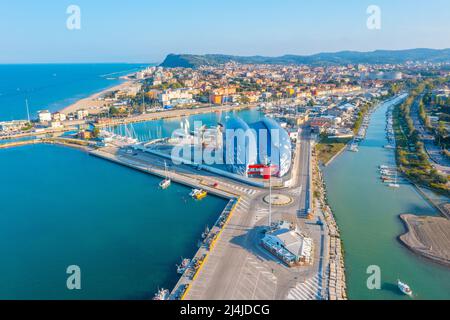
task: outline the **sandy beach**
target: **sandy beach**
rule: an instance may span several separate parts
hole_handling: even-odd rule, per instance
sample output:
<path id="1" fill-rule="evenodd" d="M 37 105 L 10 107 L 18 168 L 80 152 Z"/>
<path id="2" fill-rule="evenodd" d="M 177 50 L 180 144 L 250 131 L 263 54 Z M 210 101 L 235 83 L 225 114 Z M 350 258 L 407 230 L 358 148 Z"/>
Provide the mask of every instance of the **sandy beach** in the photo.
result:
<path id="1" fill-rule="evenodd" d="M 407 229 L 407 232 L 399 237 L 400 241 L 411 250 L 416 253 L 446 266 L 450 266 L 450 221 L 442 217 L 421 216 L 417 216 L 409 214 L 404 214 L 400 216 Z"/>
<path id="2" fill-rule="evenodd" d="M 85 109 L 91 114 L 96 114 L 101 112 L 105 107 L 109 106 L 113 102 L 109 101 L 99 100 L 100 97 L 109 92 L 121 90 L 126 90 L 131 87 L 135 85 L 135 82 L 131 80 L 127 80 L 120 84 L 106 89 L 96 93 L 86 98 L 80 100 L 60 110 L 60 112 L 67 115 L 71 113 L 75 113 L 78 110 Z"/>

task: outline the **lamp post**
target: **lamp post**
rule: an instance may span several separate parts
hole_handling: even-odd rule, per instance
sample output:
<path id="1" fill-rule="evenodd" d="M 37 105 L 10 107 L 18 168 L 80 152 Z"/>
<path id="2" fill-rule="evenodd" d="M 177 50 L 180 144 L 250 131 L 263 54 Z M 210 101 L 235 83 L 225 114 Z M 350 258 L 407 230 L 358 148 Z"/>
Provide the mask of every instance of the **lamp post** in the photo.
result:
<path id="1" fill-rule="evenodd" d="M 271 178 L 271 174 L 269 177 L 269 222 L 269 229 L 271 228 L 272 222 L 272 191 Z"/>

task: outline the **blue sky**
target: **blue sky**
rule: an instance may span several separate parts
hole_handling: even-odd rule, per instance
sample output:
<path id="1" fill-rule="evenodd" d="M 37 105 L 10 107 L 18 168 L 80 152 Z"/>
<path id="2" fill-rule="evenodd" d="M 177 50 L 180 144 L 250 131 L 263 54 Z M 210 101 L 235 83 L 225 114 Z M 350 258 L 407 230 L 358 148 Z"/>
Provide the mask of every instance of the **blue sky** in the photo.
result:
<path id="1" fill-rule="evenodd" d="M 259 55 L 308 54 L 327 51 L 353 50 L 366 51 L 378 49 L 400 49 L 421 47 L 440 48 L 450 48 L 450 1 L 446 0 L 313 0 L 171 0 L 133 0 L 123 1 L 89 0 L 0 0 L 0 63 L 95 62 L 159 62 L 169 53 L 219 53 L 243 55 Z M 81 8 L 81 30 L 69 31 L 66 27 L 66 8 L 73 3 Z M 366 26 L 366 9 L 373 3 L 381 8 L 382 30 L 369 30 Z"/>

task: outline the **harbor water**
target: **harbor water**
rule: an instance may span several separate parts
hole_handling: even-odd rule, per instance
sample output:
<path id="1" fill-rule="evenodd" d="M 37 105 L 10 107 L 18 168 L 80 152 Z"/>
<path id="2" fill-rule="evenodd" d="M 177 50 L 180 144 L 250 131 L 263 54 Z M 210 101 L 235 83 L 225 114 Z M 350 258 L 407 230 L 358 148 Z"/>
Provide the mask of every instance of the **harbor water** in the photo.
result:
<path id="1" fill-rule="evenodd" d="M 437 215 L 437 211 L 426 202 L 412 186 L 406 183 L 400 183 L 400 189 L 391 189 L 381 182 L 377 166 L 384 164 L 395 166 L 394 151 L 383 148 L 387 143 L 385 133 L 387 105 L 382 105 L 372 115 L 366 138 L 361 144 L 357 153 L 345 152 L 324 169 L 324 176 L 327 189 L 328 201 L 334 213 L 341 232 L 345 254 L 345 264 L 349 299 L 411 299 L 401 294 L 397 287 L 397 278 L 409 284 L 414 293 L 414 299 L 450 299 L 450 269 L 429 261 L 411 252 L 398 241 L 397 237 L 407 231 L 399 218 L 399 214 L 408 213 L 419 215 Z M 379 266 L 381 273 L 381 290 L 369 290 L 366 281 L 372 273 L 367 273 L 368 266 Z"/>
<path id="2" fill-rule="evenodd" d="M 3 260 L 0 266 L 0 299 L 150 299 L 159 288 L 172 288 L 177 281 L 176 264 L 181 262 L 182 257 L 191 257 L 195 254 L 202 232 L 207 225 L 212 226 L 227 203 L 224 199 L 209 196 L 201 201 L 195 201 L 188 196 L 190 188 L 175 184 L 165 191 L 158 188 L 160 179 L 93 157 L 81 151 L 55 146 L 35 145 L 10 149 L 0 150 L 0 174 L 2 181 L 0 188 L 0 252 Z M 74 264 L 81 268 L 81 290 L 68 291 L 66 268 Z"/>

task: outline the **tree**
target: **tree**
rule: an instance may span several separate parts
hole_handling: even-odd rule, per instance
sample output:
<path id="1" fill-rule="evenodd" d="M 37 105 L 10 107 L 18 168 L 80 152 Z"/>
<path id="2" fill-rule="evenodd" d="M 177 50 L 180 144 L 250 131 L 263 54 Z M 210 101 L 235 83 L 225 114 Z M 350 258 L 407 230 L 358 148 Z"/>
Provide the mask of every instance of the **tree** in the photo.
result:
<path id="1" fill-rule="evenodd" d="M 92 134 L 93 138 L 98 138 L 100 133 L 100 128 L 98 127 L 94 127 L 93 132 L 92 130 Z"/>

